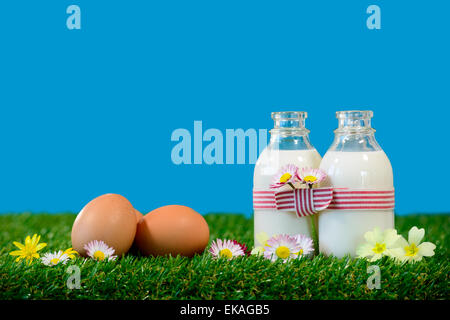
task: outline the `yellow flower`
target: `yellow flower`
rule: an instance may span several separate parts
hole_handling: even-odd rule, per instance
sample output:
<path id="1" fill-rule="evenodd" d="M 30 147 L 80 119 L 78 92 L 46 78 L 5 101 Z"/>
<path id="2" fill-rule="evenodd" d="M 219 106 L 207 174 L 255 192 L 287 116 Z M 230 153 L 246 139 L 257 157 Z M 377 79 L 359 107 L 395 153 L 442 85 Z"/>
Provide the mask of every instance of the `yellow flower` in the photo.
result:
<path id="1" fill-rule="evenodd" d="M 45 247 L 48 244 L 44 243 L 39 243 L 40 238 L 41 237 L 34 233 L 33 237 L 27 236 L 25 240 L 25 245 L 15 241 L 12 243 L 20 249 L 9 253 L 13 256 L 18 256 L 15 261 L 17 262 L 22 259 L 26 259 L 29 264 L 35 258 L 39 259 L 39 255 L 38 251 Z"/>
<path id="2" fill-rule="evenodd" d="M 76 255 L 80 254 L 72 248 L 69 248 L 62 253 L 63 255 L 66 254 L 69 259 L 75 259 L 75 255 Z"/>
<path id="3" fill-rule="evenodd" d="M 425 230 L 423 228 L 419 229 L 415 226 L 410 229 L 408 236 L 408 242 L 404 237 L 400 237 L 397 243 L 398 248 L 396 254 L 397 260 L 403 263 L 406 262 L 412 262 L 421 261 L 423 257 L 430 257 L 434 255 L 434 251 L 436 247 L 433 243 L 429 242 L 422 242 L 425 234 Z"/>
<path id="4" fill-rule="evenodd" d="M 379 228 L 375 228 L 374 230 L 366 232 L 364 235 L 364 237 L 367 242 L 357 247 L 356 253 L 358 258 L 365 258 L 369 261 L 373 262 L 385 256 L 393 257 L 395 256 L 396 244 L 397 241 L 400 237 L 395 229 L 387 229 L 382 232 Z"/>

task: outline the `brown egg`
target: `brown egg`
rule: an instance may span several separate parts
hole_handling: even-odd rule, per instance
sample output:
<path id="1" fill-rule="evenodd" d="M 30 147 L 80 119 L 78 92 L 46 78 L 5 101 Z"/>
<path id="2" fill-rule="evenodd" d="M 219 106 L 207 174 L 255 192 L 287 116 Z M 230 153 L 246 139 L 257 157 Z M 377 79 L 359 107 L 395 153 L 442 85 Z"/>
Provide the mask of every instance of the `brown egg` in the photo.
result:
<path id="1" fill-rule="evenodd" d="M 137 226 L 135 210 L 129 201 L 123 196 L 116 194 L 105 194 L 90 201 L 80 212 L 77 216 L 74 222 L 71 235 L 73 248 L 83 256 L 86 256 L 84 245 L 94 240 L 102 240 L 109 246 L 115 248 L 115 254 L 119 256 L 127 252 L 130 248 L 133 242 L 135 235 Z"/>
<path id="2" fill-rule="evenodd" d="M 170 255 L 174 256 L 178 255 L 189 256 L 193 256 L 194 254 L 203 252 L 207 245 L 209 240 L 209 228 L 207 223 L 201 215 L 189 207 L 178 205 L 169 205 L 154 210 L 145 215 L 138 224 L 135 241 L 142 254 L 149 255 Z"/>

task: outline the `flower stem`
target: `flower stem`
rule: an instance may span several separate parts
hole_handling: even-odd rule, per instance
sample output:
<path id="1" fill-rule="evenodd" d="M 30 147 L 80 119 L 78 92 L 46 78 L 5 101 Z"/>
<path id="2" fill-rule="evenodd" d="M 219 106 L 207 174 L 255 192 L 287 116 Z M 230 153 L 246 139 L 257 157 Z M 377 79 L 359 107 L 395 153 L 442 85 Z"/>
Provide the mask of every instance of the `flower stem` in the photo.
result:
<path id="1" fill-rule="evenodd" d="M 318 235 L 315 220 L 315 215 L 311 215 L 310 218 L 311 218 L 312 236 L 314 247 L 314 255 L 318 255 L 319 251 Z M 308 184 L 308 185 L 311 190 L 313 186 L 312 184 Z"/>
<path id="2" fill-rule="evenodd" d="M 316 216 L 312 215 L 309 217 L 311 217 L 312 233 L 313 242 L 314 246 L 314 255 L 317 255 L 319 250 L 318 245 L 318 238 L 316 225 L 314 217 Z"/>
<path id="3" fill-rule="evenodd" d="M 288 185 L 292 187 L 291 188 L 295 190 L 296 189 L 292 183 L 290 182 L 288 182 Z"/>

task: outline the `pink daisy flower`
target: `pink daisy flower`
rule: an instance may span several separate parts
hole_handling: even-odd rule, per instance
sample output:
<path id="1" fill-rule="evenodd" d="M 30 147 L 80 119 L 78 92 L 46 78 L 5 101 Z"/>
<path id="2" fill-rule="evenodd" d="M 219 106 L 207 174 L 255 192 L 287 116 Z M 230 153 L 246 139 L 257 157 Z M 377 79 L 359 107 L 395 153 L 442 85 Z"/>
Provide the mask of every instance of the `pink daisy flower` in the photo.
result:
<path id="1" fill-rule="evenodd" d="M 217 239 L 212 242 L 209 252 L 216 258 L 221 258 L 221 257 L 225 258 L 230 259 L 234 258 L 238 256 L 244 256 L 245 254 L 244 248 L 241 244 L 234 240 L 227 240 Z"/>
<path id="2" fill-rule="evenodd" d="M 317 184 L 321 182 L 325 179 L 327 175 L 324 171 L 320 169 L 308 168 L 301 168 L 303 169 L 299 170 L 298 176 L 302 183 L 305 183 L 309 185 Z"/>
<path id="3" fill-rule="evenodd" d="M 273 178 L 272 183 L 270 186 L 272 188 L 279 188 L 287 184 L 293 184 L 300 180 L 298 174 L 298 167 L 292 164 L 289 164 L 284 166 L 275 174 Z"/>
<path id="4" fill-rule="evenodd" d="M 313 240 L 305 235 L 299 234 L 295 236 L 298 244 L 299 245 L 301 249 L 300 250 L 297 254 L 300 256 L 304 256 L 314 252 L 314 249 Z"/>
<path id="5" fill-rule="evenodd" d="M 275 235 L 267 241 L 264 247 L 264 257 L 272 261 L 276 261 L 278 259 L 282 259 L 284 263 L 290 259 L 295 259 L 300 258 L 314 251 L 313 242 L 310 238 L 300 234 L 291 236 L 292 235 L 283 234 L 281 235 Z"/>
<path id="6" fill-rule="evenodd" d="M 101 241 L 94 240 L 83 246 L 86 251 L 88 256 L 96 260 L 102 261 L 106 259 L 108 261 L 115 260 L 118 256 L 114 255 L 115 251 L 114 248 L 108 246 L 105 242 Z"/>
<path id="7" fill-rule="evenodd" d="M 269 239 L 268 239 L 264 248 L 264 257 L 272 261 L 276 261 L 277 259 L 281 259 L 285 262 L 292 258 L 297 258 L 300 251 L 302 249 L 299 244 L 296 237 L 285 234 L 275 235 Z"/>

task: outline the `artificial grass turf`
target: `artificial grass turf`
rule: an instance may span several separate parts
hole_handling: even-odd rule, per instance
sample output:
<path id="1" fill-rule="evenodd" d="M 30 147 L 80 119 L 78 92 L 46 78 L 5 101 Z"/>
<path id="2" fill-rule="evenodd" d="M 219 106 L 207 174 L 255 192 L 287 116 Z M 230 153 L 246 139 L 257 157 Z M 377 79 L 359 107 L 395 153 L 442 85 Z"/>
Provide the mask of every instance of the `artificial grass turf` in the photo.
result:
<path id="1" fill-rule="evenodd" d="M 40 253 L 71 247 L 70 233 L 75 214 L 50 215 L 44 214 L 0 215 L 0 299 L 448 299 L 449 263 L 448 265 L 450 215 L 424 215 L 396 217 L 396 228 L 404 237 L 412 226 L 424 227 L 426 232 L 424 241 L 430 241 L 436 244 L 435 256 L 414 264 L 399 265 L 387 258 L 372 263 L 359 259 L 325 257 L 320 255 L 312 259 L 295 260 L 287 263 L 269 261 L 259 257 L 240 257 L 234 260 L 215 260 L 207 253 L 190 258 L 180 257 L 146 257 L 130 254 L 113 262 L 97 262 L 90 259 L 77 258 L 66 265 L 47 267 L 35 261 L 30 265 L 17 261 L 7 253 L 15 249 L 13 241 L 23 242 L 26 235 L 41 234 L 41 241 L 48 244 Z M 240 215 L 222 214 L 210 214 L 205 216 L 211 231 L 210 241 L 216 238 L 235 239 L 253 245 L 253 220 Z M 370 290 L 367 286 L 367 267 L 376 264 L 381 268 L 381 288 Z M 67 271 L 68 265 L 79 265 L 81 272 L 81 289 L 67 289 L 66 281 L 70 275 Z"/>

